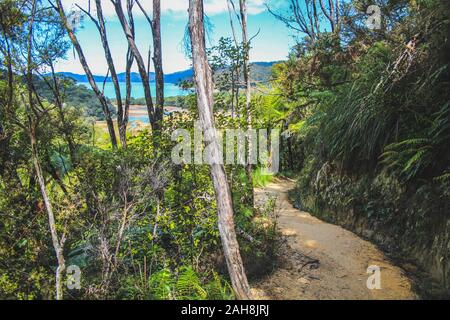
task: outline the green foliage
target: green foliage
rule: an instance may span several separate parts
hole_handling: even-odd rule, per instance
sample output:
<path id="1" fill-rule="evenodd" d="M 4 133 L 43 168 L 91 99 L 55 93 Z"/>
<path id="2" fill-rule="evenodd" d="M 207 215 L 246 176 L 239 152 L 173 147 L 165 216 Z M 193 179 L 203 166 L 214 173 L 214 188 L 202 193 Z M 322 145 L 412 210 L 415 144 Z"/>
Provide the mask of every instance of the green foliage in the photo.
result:
<path id="1" fill-rule="evenodd" d="M 102 107 L 97 97 L 93 91 L 83 85 L 79 85 L 72 79 L 62 76 L 58 76 L 60 83 L 62 94 L 64 96 L 66 105 L 71 107 L 75 107 L 82 110 L 87 117 L 91 117 L 97 120 L 103 120 L 104 118 Z M 37 91 L 41 94 L 43 98 L 47 99 L 49 102 L 54 103 L 54 99 L 53 94 L 43 79 L 35 78 L 35 83 Z M 49 76 L 45 76 L 48 81 L 52 81 Z M 112 110 L 112 106 L 110 103 L 110 109 Z"/>
<path id="2" fill-rule="evenodd" d="M 253 185 L 256 187 L 260 187 L 260 188 L 264 187 L 273 180 L 273 174 L 268 173 L 267 171 L 260 167 L 258 167 L 253 173 Z"/>
<path id="3" fill-rule="evenodd" d="M 173 271 L 166 267 L 154 273 L 147 279 L 141 279 L 141 286 L 136 286 L 136 281 L 132 279 L 128 279 L 128 286 L 121 289 L 124 298 L 133 299 L 175 300 L 213 300 L 217 299 L 224 300 L 229 300 L 234 299 L 234 295 L 231 286 L 216 273 L 214 271 L 211 277 L 205 277 L 204 280 L 201 280 L 198 273 L 190 266 L 183 266 L 178 269 Z"/>
<path id="4" fill-rule="evenodd" d="M 450 153 L 448 146 L 450 142 L 450 96 L 447 88 L 450 62 L 448 54 L 449 46 L 447 39 L 449 33 L 448 8 L 443 1 L 418 1 L 383 7 L 386 15 L 386 28 L 383 34 L 376 34 L 371 38 L 353 25 L 344 25 L 346 41 L 335 42 L 333 35 L 328 35 L 312 45 L 299 45 L 293 52 L 294 57 L 273 69 L 279 78 L 277 86 L 283 94 L 284 104 L 289 103 L 286 128 L 292 135 L 291 142 L 296 146 L 299 170 L 298 188 L 291 195 L 297 206 L 313 212 L 324 218 L 362 233 L 401 256 L 415 260 L 434 273 L 444 286 L 448 285 L 448 220 Z M 289 158 L 289 153 L 282 152 L 282 158 Z"/>

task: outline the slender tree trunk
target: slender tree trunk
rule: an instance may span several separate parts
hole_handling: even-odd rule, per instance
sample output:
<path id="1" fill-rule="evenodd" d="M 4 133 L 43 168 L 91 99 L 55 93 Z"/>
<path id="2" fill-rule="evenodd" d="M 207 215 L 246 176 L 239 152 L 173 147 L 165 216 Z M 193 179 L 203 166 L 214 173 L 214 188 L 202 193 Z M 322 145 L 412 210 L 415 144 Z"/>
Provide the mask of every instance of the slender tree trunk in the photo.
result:
<path id="1" fill-rule="evenodd" d="M 320 37 L 320 33 L 319 20 L 317 7 L 316 0 L 313 0 L 312 3 L 313 10 L 314 24 L 317 31 L 316 32 L 318 37 Z"/>
<path id="2" fill-rule="evenodd" d="M 248 133 L 248 142 L 247 163 L 246 168 L 247 178 L 251 187 L 251 202 L 254 203 L 253 182 L 253 170 L 251 160 L 252 148 L 255 148 L 252 144 L 252 140 L 250 136 L 250 131 L 252 128 L 251 98 L 251 87 L 250 70 L 249 57 L 250 45 L 248 37 L 247 20 L 247 4 L 246 0 L 239 0 L 240 8 L 241 23 L 242 33 L 242 43 L 244 48 L 243 71 L 244 80 L 245 84 L 246 104 L 245 110 L 246 112 L 246 118 Z"/>
<path id="3" fill-rule="evenodd" d="M 123 120 L 125 128 L 127 126 L 128 120 L 129 110 L 131 102 L 131 92 L 132 88 L 131 79 L 131 68 L 133 64 L 134 58 L 133 53 L 132 55 L 131 51 L 129 47 L 127 54 L 126 71 L 126 93 L 124 111 L 124 116 Z"/>
<path id="4" fill-rule="evenodd" d="M 14 95 L 14 75 L 13 71 L 11 51 L 8 38 L 3 31 L 4 41 L 6 46 L 6 50 L 0 49 L 3 55 L 4 55 L 4 59 L 7 65 L 7 100 L 4 107 L 0 108 L 0 156 L 2 161 L 4 165 L 0 167 L 0 175 L 3 175 L 4 171 L 8 173 L 12 179 L 20 182 L 20 179 L 16 179 L 17 173 L 11 161 L 10 142 L 11 134 L 4 127 L 2 121 L 6 122 L 10 115 L 12 110 Z M 8 163 L 10 166 L 5 165 Z"/>
<path id="5" fill-rule="evenodd" d="M 236 30 L 234 26 L 233 18 L 234 6 L 235 8 L 233 0 L 226 0 L 227 2 L 227 6 L 229 18 L 230 25 L 232 32 L 233 38 L 236 48 L 239 48 L 239 45 Z"/>
<path id="6" fill-rule="evenodd" d="M 152 98 L 151 93 L 149 81 L 149 76 L 147 72 L 144 60 L 136 44 L 133 33 L 125 17 L 123 10 L 122 5 L 120 0 L 113 1 L 116 13 L 118 17 L 127 40 L 131 51 L 136 61 L 143 86 L 149 120 L 152 127 L 153 133 L 158 134 L 159 130 L 159 125 L 155 117 L 154 107 Z"/>
<path id="7" fill-rule="evenodd" d="M 57 76 L 55 72 L 54 66 L 53 62 L 50 62 L 51 73 L 53 85 L 49 84 L 48 85 L 54 94 L 55 100 L 58 110 L 59 117 L 63 128 L 62 129 L 65 138 L 68 146 L 70 158 L 73 166 L 76 167 L 77 165 L 77 159 L 75 143 L 72 134 L 70 127 L 66 120 L 65 115 L 63 108 L 63 102 Z"/>
<path id="8" fill-rule="evenodd" d="M 9 40 L 7 38 L 5 33 L 4 35 L 5 41 L 6 47 L 7 47 L 5 56 L 6 56 L 7 67 L 8 89 L 8 98 L 6 106 L 7 106 L 7 113 L 11 112 L 14 96 L 14 75 L 12 61 L 11 48 L 9 44 Z"/>
<path id="9" fill-rule="evenodd" d="M 96 4 L 96 8 L 98 21 L 98 27 L 105 55 L 106 61 L 107 61 L 115 91 L 117 107 L 117 120 L 119 131 L 119 137 L 121 142 L 122 148 L 126 148 L 127 144 L 126 137 L 126 130 L 127 122 L 124 122 L 124 112 L 119 82 L 117 74 L 111 52 L 108 41 L 103 13 L 102 9 L 101 0 L 95 0 Z"/>
<path id="10" fill-rule="evenodd" d="M 334 5 L 332 0 L 328 0 L 329 10 L 330 11 L 327 10 L 325 5 L 323 2 L 323 0 L 319 0 L 320 5 L 322 12 L 329 22 L 331 30 L 333 33 L 335 30 L 335 22 L 334 9 Z"/>
<path id="11" fill-rule="evenodd" d="M 33 95 L 32 55 L 33 35 L 33 27 L 36 10 L 36 0 L 32 2 L 31 19 L 28 30 L 27 67 L 27 82 L 28 100 L 27 113 L 29 133 L 32 155 L 32 160 L 38 181 L 41 193 L 47 213 L 52 241 L 58 263 L 56 274 L 56 300 L 63 300 L 63 293 L 62 276 L 65 269 L 65 260 L 63 254 L 64 237 L 59 239 L 57 232 L 52 206 L 48 196 L 42 171 L 39 159 L 36 135 L 36 125 L 37 119 L 34 119 L 32 113 L 37 117 L 37 112 L 35 111 Z"/>
<path id="12" fill-rule="evenodd" d="M 161 7 L 160 0 L 153 0 L 153 18 L 152 22 L 153 42 L 154 52 L 153 61 L 155 70 L 156 78 L 156 96 L 155 117 L 158 122 L 162 123 L 163 119 L 164 105 L 164 76 L 162 64 L 162 54 L 161 31 L 161 26 L 160 22 L 161 14 Z"/>
<path id="13" fill-rule="evenodd" d="M 35 132 L 35 130 L 32 126 L 30 129 L 30 137 L 32 153 L 32 159 L 38 182 L 48 217 L 49 224 L 51 235 L 53 247 L 55 251 L 58 265 L 56 272 L 56 300 L 63 300 L 63 273 L 66 267 L 63 252 L 64 239 L 60 240 L 57 233 L 53 210 L 51 203 L 48 196 L 42 171 L 38 156 Z"/>
<path id="14" fill-rule="evenodd" d="M 132 88 L 131 79 L 131 70 L 134 60 L 134 56 L 132 53 L 130 45 L 128 45 L 126 60 L 126 71 L 125 69 L 126 76 L 126 93 L 124 110 L 123 121 L 125 128 L 128 123 L 128 119 L 129 111 L 131 100 L 131 92 Z M 131 33 L 134 39 L 135 37 L 135 29 L 134 20 L 132 12 L 133 8 L 134 0 L 127 0 L 127 10 L 130 28 Z"/>
<path id="15" fill-rule="evenodd" d="M 78 55 L 81 64 L 85 72 L 92 89 L 98 98 L 102 106 L 103 111 L 107 125 L 112 146 L 115 150 L 117 147 L 117 141 L 114 127 L 110 111 L 108 105 L 107 101 L 104 95 L 99 89 L 95 81 L 92 73 L 88 65 L 82 49 L 74 32 L 67 20 L 61 0 L 56 0 L 57 6 L 56 8 L 60 16 L 61 20 Z"/>
<path id="16" fill-rule="evenodd" d="M 239 104 L 239 97 L 240 73 L 239 62 L 235 61 L 233 66 L 231 66 L 231 99 L 232 119 L 236 115 L 238 122 L 240 121 Z M 231 29 L 232 31 L 233 39 L 237 51 L 240 47 L 238 39 L 236 30 L 234 26 L 233 17 L 233 13 L 235 13 L 235 6 L 233 0 L 226 0 L 227 4 L 229 20 Z"/>
<path id="17" fill-rule="evenodd" d="M 210 150 L 210 167 L 212 179 L 215 191 L 218 211 L 218 225 L 228 269 L 234 291 L 238 299 L 250 299 L 250 290 L 241 257 L 234 227 L 233 209 L 230 188 L 228 184 L 225 170 L 223 164 L 221 164 L 217 134 L 214 128 L 213 107 L 213 87 L 212 72 L 207 59 L 205 44 L 203 0 L 189 0 L 189 27 L 192 46 L 192 53 L 198 106 L 200 119 L 205 133 L 205 149 Z"/>
<path id="18" fill-rule="evenodd" d="M 231 95 L 230 99 L 231 103 L 231 115 L 234 120 L 235 116 L 235 113 L 238 113 L 237 106 L 235 108 L 235 84 L 236 86 L 235 79 L 234 70 L 232 67 L 231 72 Z"/>

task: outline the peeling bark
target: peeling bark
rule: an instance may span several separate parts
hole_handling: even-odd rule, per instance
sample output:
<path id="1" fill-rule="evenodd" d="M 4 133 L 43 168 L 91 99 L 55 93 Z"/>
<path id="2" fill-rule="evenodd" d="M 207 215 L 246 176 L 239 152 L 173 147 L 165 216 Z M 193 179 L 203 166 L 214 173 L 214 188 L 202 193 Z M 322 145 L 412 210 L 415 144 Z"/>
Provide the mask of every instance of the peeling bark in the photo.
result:
<path id="1" fill-rule="evenodd" d="M 197 101 L 200 119 L 205 135 L 205 147 L 211 151 L 210 158 L 210 165 L 211 175 L 216 196 L 218 215 L 218 225 L 225 257 L 229 273 L 234 291 L 238 299 L 250 299 L 250 290 L 241 257 L 234 227 L 234 222 L 232 201 L 230 189 L 223 164 L 221 164 L 217 134 L 214 128 L 213 105 L 213 87 L 212 72 L 207 59 L 205 44 L 203 0 L 189 0 L 189 27 L 191 42 L 194 71 L 194 76 L 196 84 Z"/>

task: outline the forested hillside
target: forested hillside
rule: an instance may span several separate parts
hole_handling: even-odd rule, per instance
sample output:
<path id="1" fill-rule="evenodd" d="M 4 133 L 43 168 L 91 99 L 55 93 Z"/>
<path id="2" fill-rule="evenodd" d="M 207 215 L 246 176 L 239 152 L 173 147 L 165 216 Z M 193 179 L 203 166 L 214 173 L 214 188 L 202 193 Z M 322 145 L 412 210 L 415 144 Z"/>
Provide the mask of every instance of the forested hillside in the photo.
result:
<path id="1" fill-rule="evenodd" d="M 84 86 L 77 85 L 77 83 L 70 78 L 63 77 L 59 76 L 58 79 L 61 85 L 61 94 L 67 106 L 75 107 L 81 110 L 87 117 L 91 117 L 95 120 L 103 120 L 104 116 L 101 105 L 94 92 L 93 92 Z M 46 80 L 42 80 L 42 78 L 36 77 L 34 81 L 37 92 L 44 98 L 50 102 L 54 103 L 53 93 L 45 82 L 48 78 Z M 109 104 L 110 109 L 113 109 L 112 104 Z"/>
<path id="2" fill-rule="evenodd" d="M 254 82 L 266 82 L 270 79 L 271 75 L 271 71 L 272 67 L 277 62 L 256 62 L 250 63 L 251 77 Z M 193 77 L 193 71 L 194 70 L 190 69 L 185 70 L 167 74 L 164 75 L 164 81 L 167 83 L 172 83 L 176 84 L 183 81 L 191 81 Z M 59 72 L 58 75 L 66 77 L 74 80 L 78 82 L 88 82 L 88 79 L 86 75 L 75 74 L 70 72 Z M 112 78 L 109 76 L 107 77 L 98 75 L 94 76 L 95 82 L 112 82 Z M 139 74 L 135 72 L 131 72 L 130 75 L 131 82 L 140 82 L 141 78 Z M 126 82 L 126 73 L 118 73 L 118 78 L 119 82 Z M 155 73 L 151 72 L 150 71 L 149 76 L 150 81 L 155 81 Z"/>

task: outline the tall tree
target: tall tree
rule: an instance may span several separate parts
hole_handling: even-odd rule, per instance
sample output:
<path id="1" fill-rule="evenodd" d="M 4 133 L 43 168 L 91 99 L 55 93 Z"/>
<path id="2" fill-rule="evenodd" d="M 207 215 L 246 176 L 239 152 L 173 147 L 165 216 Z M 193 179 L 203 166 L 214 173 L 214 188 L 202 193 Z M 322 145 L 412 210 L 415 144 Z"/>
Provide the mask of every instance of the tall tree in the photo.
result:
<path id="1" fill-rule="evenodd" d="M 0 59 L 6 66 L 6 73 L 7 83 L 6 96 L 0 100 L 0 160 L 2 164 L 0 167 L 0 174 L 7 173 L 9 178 L 5 181 L 14 181 L 20 182 L 12 157 L 10 146 L 10 140 L 12 136 L 12 130 L 7 129 L 8 119 L 12 113 L 15 92 L 14 88 L 15 78 L 13 67 L 13 38 L 19 33 L 16 28 L 20 30 L 19 27 L 25 19 L 25 14 L 19 10 L 19 3 L 12 1 L 2 1 L 0 4 L 0 16 L 3 16 L 0 20 L 0 28 L 2 41 L 0 41 Z"/>
<path id="2" fill-rule="evenodd" d="M 90 84 L 92 89 L 95 93 L 99 100 L 102 106 L 103 111 L 107 125 L 112 146 L 115 150 L 117 147 L 117 141 L 114 127 L 112 119 L 107 100 L 103 93 L 99 89 L 95 81 L 92 73 L 88 64 L 81 46 L 78 41 L 73 28 L 70 24 L 65 13 L 61 0 L 56 0 L 56 5 L 50 2 L 60 15 L 61 21 L 66 30 L 73 45 L 78 55 L 80 63 L 81 63 Z"/>
<path id="3" fill-rule="evenodd" d="M 123 121 L 125 124 L 129 122 L 128 121 L 129 110 L 131 102 L 131 92 L 132 88 L 131 75 L 131 69 L 134 62 L 134 56 L 132 52 L 129 43 L 126 56 L 126 67 L 125 71 L 126 79 L 126 94 L 124 108 L 124 114 Z M 127 0 L 127 11 L 130 28 L 131 34 L 134 40 L 135 36 L 135 29 L 134 18 L 132 12 L 134 4 L 134 0 Z"/>
<path id="4" fill-rule="evenodd" d="M 137 4 L 147 20 L 150 26 L 152 32 L 153 44 L 153 56 L 152 60 L 154 65 L 156 82 L 156 94 L 155 117 L 160 124 L 163 120 L 164 96 L 164 76 L 162 64 L 162 53 L 161 30 L 161 7 L 160 0 L 153 0 L 153 19 L 151 19 L 144 8 L 141 4 L 139 0 L 135 0 Z"/>
<path id="5" fill-rule="evenodd" d="M 146 67 L 145 62 L 137 46 L 131 27 L 126 18 L 123 9 L 121 0 L 111 0 L 114 6 L 117 15 L 129 45 L 131 51 L 133 55 L 136 62 L 143 86 L 144 90 L 144 95 L 145 99 L 150 123 L 152 127 L 153 133 L 157 135 L 160 130 L 160 124 L 158 120 L 155 115 L 155 111 L 151 94 L 150 85 L 150 81 L 148 72 Z M 128 15 L 132 14 L 130 11 Z"/>
<path id="6" fill-rule="evenodd" d="M 90 7 L 86 10 L 77 5 L 77 7 L 90 17 L 94 24 L 97 28 L 99 32 L 104 52 L 108 67 L 114 87 L 116 97 L 117 111 L 117 120 L 119 131 L 119 137 L 123 148 L 126 148 L 127 143 L 126 140 L 126 135 L 127 121 L 128 117 L 125 113 L 129 111 L 124 108 L 120 88 L 119 82 L 114 62 L 110 48 L 106 31 L 106 27 L 105 22 L 101 0 L 95 0 L 97 16 L 97 20 L 92 16 L 90 12 Z"/>
<path id="7" fill-rule="evenodd" d="M 213 85 L 212 72 L 207 59 L 205 40 L 204 15 L 203 4 L 203 0 L 189 0 L 189 28 L 194 71 L 194 76 L 196 85 L 197 101 L 200 119 L 205 135 L 205 150 L 209 150 L 209 160 L 212 179 L 216 196 L 218 215 L 218 225 L 225 257 L 233 288 L 238 299 L 250 299 L 250 290 L 241 257 L 234 227 L 233 208 L 230 188 L 228 184 L 225 170 L 220 158 L 220 154 L 217 133 L 214 126 L 213 105 Z"/>
<path id="8" fill-rule="evenodd" d="M 253 181 L 252 164 L 250 160 L 251 159 L 252 149 L 254 146 L 252 144 L 252 140 L 250 136 L 250 131 L 252 128 L 251 98 L 251 88 L 250 69 L 249 60 L 250 46 L 250 42 L 248 37 L 247 20 L 247 0 L 239 0 L 240 16 L 241 27 L 242 35 L 242 44 L 244 52 L 243 63 L 243 73 L 245 85 L 246 102 L 246 106 L 245 110 L 246 114 L 246 119 L 248 131 L 248 142 L 247 163 L 246 167 L 247 177 L 249 181 L 251 186 L 253 186 Z M 254 201 L 253 188 L 252 189 L 252 202 Z"/>
<path id="9" fill-rule="evenodd" d="M 30 19 L 28 28 L 27 43 L 27 56 L 26 79 L 28 99 L 27 104 L 24 99 L 27 112 L 28 127 L 27 130 L 30 138 L 32 161 L 36 174 L 44 204 L 47 213 L 52 242 L 55 252 L 58 264 L 56 272 L 56 300 L 63 300 L 63 281 L 62 277 L 65 270 L 65 262 L 63 250 L 65 239 L 64 234 L 60 239 L 57 229 L 52 205 L 49 198 L 41 165 L 38 152 L 37 135 L 37 126 L 41 115 L 44 111 L 36 107 L 35 102 L 37 96 L 33 84 L 33 33 L 33 29 L 37 8 L 37 0 L 33 0 L 30 15 Z"/>
<path id="10" fill-rule="evenodd" d="M 58 76 L 55 70 L 55 65 L 57 61 L 64 58 L 70 46 L 69 40 L 67 39 L 65 31 L 60 22 L 59 16 L 53 12 L 49 12 L 48 23 L 38 32 L 45 32 L 46 37 L 39 37 L 39 41 L 34 42 L 34 50 L 36 53 L 36 58 L 42 66 L 43 70 L 41 71 L 37 69 L 35 71 L 47 86 L 51 93 L 52 99 L 48 99 L 56 106 L 60 123 L 59 128 L 67 144 L 72 165 L 76 167 L 78 162 L 77 155 L 77 145 L 73 136 L 73 128 L 67 119 L 64 107 L 64 101 L 62 79 Z M 50 73 L 44 74 L 42 73 L 50 71 Z M 50 23 L 52 19 L 54 22 Z"/>
<path id="11" fill-rule="evenodd" d="M 153 42 L 154 52 L 153 61 L 155 70 L 156 78 L 156 100 L 155 115 L 158 121 L 161 122 L 163 121 L 164 95 L 164 76 L 162 64 L 162 54 L 161 31 L 161 7 L 160 0 L 153 0 L 153 18 L 152 22 Z"/>
<path id="12" fill-rule="evenodd" d="M 110 49 L 106 33 L 106 29 L 105 24 L 101 2 L 101 0 L 96 0 L 96 8 L 98 20 L 99 29 L 106 58 L 111 75 L 112 80 L 114 85 L 116 97 L 117 111 L 117 119 L 119 131 L 119 135 L 121 142 L 123 148 L 126 148 L 127 144 L 126 137 L 127 121 L 125 120 L 129 117 L 125 114 L 129 110 L 124 110 L 123 105 L 120 88 L 119 81 Z"/>

